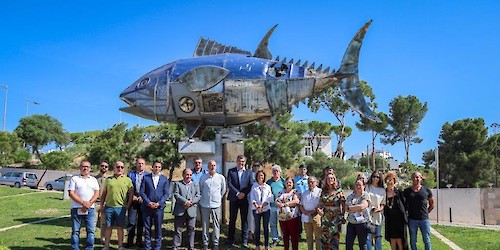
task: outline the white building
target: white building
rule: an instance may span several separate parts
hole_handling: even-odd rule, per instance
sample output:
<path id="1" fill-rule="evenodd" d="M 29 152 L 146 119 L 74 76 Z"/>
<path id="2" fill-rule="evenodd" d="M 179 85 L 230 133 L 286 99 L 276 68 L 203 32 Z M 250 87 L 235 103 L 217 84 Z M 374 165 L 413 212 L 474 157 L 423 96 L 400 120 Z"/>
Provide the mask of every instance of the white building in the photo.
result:
<path id="1" fill-rule="evenodd" d="M 319 136 L 315 137 L 310 135 L 305 135 L 302 140 L 303 141 L 300 142 L 304 144 L 304 148 L 302 150 L 302 155 L 308 157 L 312 157 L 313 153 L 318 150 L 324 152 L 327 156 L 331 156 L 332 152 L 332 140 L 331 136 Z"/>
<path id="2" fill-rule="evenodd" d="M 390 152 L 390 151 L 382 149 L 383 150 L 377 149 L 375 149 L 375 156 L 379 156 L 387 160 L 388 166 L 385 166 L 390 170 L 398 170 L 399 168 L 399 162 L 393 158 Z M 368 155 L 371 155 L 372 151 L 370 150 L 366 150 L 368 151 L 362 151 L 352 156 L 353 159 L 358 160 L 362 157 L 364 157 Z"/>

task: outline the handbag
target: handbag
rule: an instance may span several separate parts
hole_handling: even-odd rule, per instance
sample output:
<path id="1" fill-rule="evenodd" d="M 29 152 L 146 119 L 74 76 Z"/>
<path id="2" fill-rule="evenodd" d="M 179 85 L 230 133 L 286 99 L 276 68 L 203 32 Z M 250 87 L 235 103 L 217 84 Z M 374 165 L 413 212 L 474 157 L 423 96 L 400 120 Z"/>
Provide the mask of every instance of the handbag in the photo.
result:
<path id="1" fill-rule="evenodd" d="M 377 227 L 379 227 L 371 222 L 367 222 L 365 223 L 365 227 L 366 229 L 368 234 L 376 234 L 377 232 Z"/>

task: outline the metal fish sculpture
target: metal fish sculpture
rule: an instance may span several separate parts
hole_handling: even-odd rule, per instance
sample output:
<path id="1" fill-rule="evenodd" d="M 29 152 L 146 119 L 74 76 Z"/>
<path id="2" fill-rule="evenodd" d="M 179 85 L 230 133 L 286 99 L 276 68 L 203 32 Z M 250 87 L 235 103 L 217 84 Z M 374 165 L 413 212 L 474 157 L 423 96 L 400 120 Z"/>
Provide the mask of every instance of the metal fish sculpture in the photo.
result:
<path id="1" fill-rule="evenodd" d="M 144 75 L 127 88 L 120 94 L 120 98 L 129 105 L 119 110 L 144 118 L 157 121 L 181 124 L 186 130 L 189 138 L 200 136 L 205 127 L 224 127 L 241 126 L 257 121 L 274 123 L 273 115 L 288 111 L 299 102 L 320 92 L 331 86 L 339 86 L 346 102 L 355 110 L 363 116 L 376 121 L 379 120 L 370 109 L 359 86 L 358 68 L 359 54 L 363 39 L 371 23 L 369 20 L 357 33 L 348 46 L 338 70 L 330 72 L 330 67 L 322 71 L 322 65 L 315 69 L 314 63 L 308 67 L 307 62 L 300 66 L 300 59 L 295 65 L 292 58 L 288 63 L 285 58 L 281 61 L 277 57 L 274 61 L 268 49 L 269 40 L 277 25 L 271 28 L 264 37 L 253 55 L 249 52 L 231 46 L 227 46 L 208 39 L 200 38 L 192 58 L 178 60 L 162 66 Z"/>

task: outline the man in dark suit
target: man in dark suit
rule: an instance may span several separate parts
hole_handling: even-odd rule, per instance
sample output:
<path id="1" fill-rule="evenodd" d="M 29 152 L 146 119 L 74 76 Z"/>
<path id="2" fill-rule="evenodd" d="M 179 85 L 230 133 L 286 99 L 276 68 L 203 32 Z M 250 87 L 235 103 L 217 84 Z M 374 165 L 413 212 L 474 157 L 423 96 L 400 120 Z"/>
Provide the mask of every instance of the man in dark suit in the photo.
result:
<path id="1" fill-rule="evenodd" d="M 236 230 L 235 226 L 238 212 L 240 209 L 242 236 L 242 245 L 244 248 L 248 248 L 248 221 L 247 219 L 249 206 L 247 197 L 251 189 L 253 181 L 252 178 L 252 171 L 245 168 L 246 161 L 246 157 L 240 154 L 237 158 L 237 167 L 230 169 L 227 176 L 227 181 L 229 192 L 227 198 L 230 202 L 230 214 L 228 238 L 228 247 L 232 247 L 234 243 L 234 235 Z"/>
<path id="2" fill-rule="evenodd" d="M 179 249 L 182 241 L 182 229 L 185 225 L 187 226 L 188 242 L 188 250 L 194 250 L 195 225 L 197 213 L 197 206 L 201 197 L 199 185 L 192 181 L 192 169 L 186 168 L 183 172 L 183 181 L 176 182 L 174 190 L 175 204 L 173 212 L 174 216 L 174 250 Z"/>
<path id="3" fill-rule="evenodd" d="M 169 183 L 167 178 L 161 173 L 162 165 L 160 161 L 155 161 L 152 167 L 153 173 L 146 175 L 143 179 L 141 186 L 140 193 L 143 200 L 142 207 L 142 213 L 143 215 L 145 232 L 144 237 L 145 249 L 154 249 L 158 250 L 161 249 L 162 231 L 162 224 L 164 216 L 164 209 L 166 205 L 166 202 L 169 196 Z M 151 234 L 153 224 L 155 228 L 155 236 L 154 234 L 155 244 L 152 248 Z"/>
<path id="4" fill-rule="evenodd" d="M 140 189 L 142 181 L 145 175 L 150 173 L 145 171 L 146 164 L 144 158 L 138 158 L 136 161 L 136 169 L 128 173 L 127 175 L 131 180 L 133 185 L 133 189 L 134 193 L 132 199 L 132 204 L 128 210 L 128 221 L 127 230 L 128 232 L 126 248 L 130 248 L 133 244 L 134 239 L 137 234 L 136 245 L 140 247 L 145 247 L 142 238 L 144 229 L 144 225 L 142 215 L 142 205 L 143 201 L 140 195 Z"/>

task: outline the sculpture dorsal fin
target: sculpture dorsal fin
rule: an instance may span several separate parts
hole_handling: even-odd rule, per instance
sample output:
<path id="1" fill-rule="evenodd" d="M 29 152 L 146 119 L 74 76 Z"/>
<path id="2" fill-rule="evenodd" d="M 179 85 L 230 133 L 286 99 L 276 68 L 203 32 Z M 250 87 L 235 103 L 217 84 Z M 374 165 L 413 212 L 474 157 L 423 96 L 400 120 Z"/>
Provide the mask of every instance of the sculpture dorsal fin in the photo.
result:
<path id="1" fill-rule="evenodd" d="M 271 28 L 262 39 L 257 48 L 253 56 L 254 57 L 261 58 L 265 59 L 272 60 L 272 56 L 270 52 L 269 51 L 268 46 L 269 40 L 273 32 L 277 26 L 279 24 L 277 24 Z"/>
<path id="2" fill-rule="evenodd" d="M 192 56 L 200 56 L 211 55 L 227 53 L 234 53 L 239 54 L 250 55 L 252 54 L 248 51 L 243 50 L 233 46 L 230 46 L 219 43 L 213 40 L 207 39 L 201 37 L 195 49 L 194 55 Z"/>

